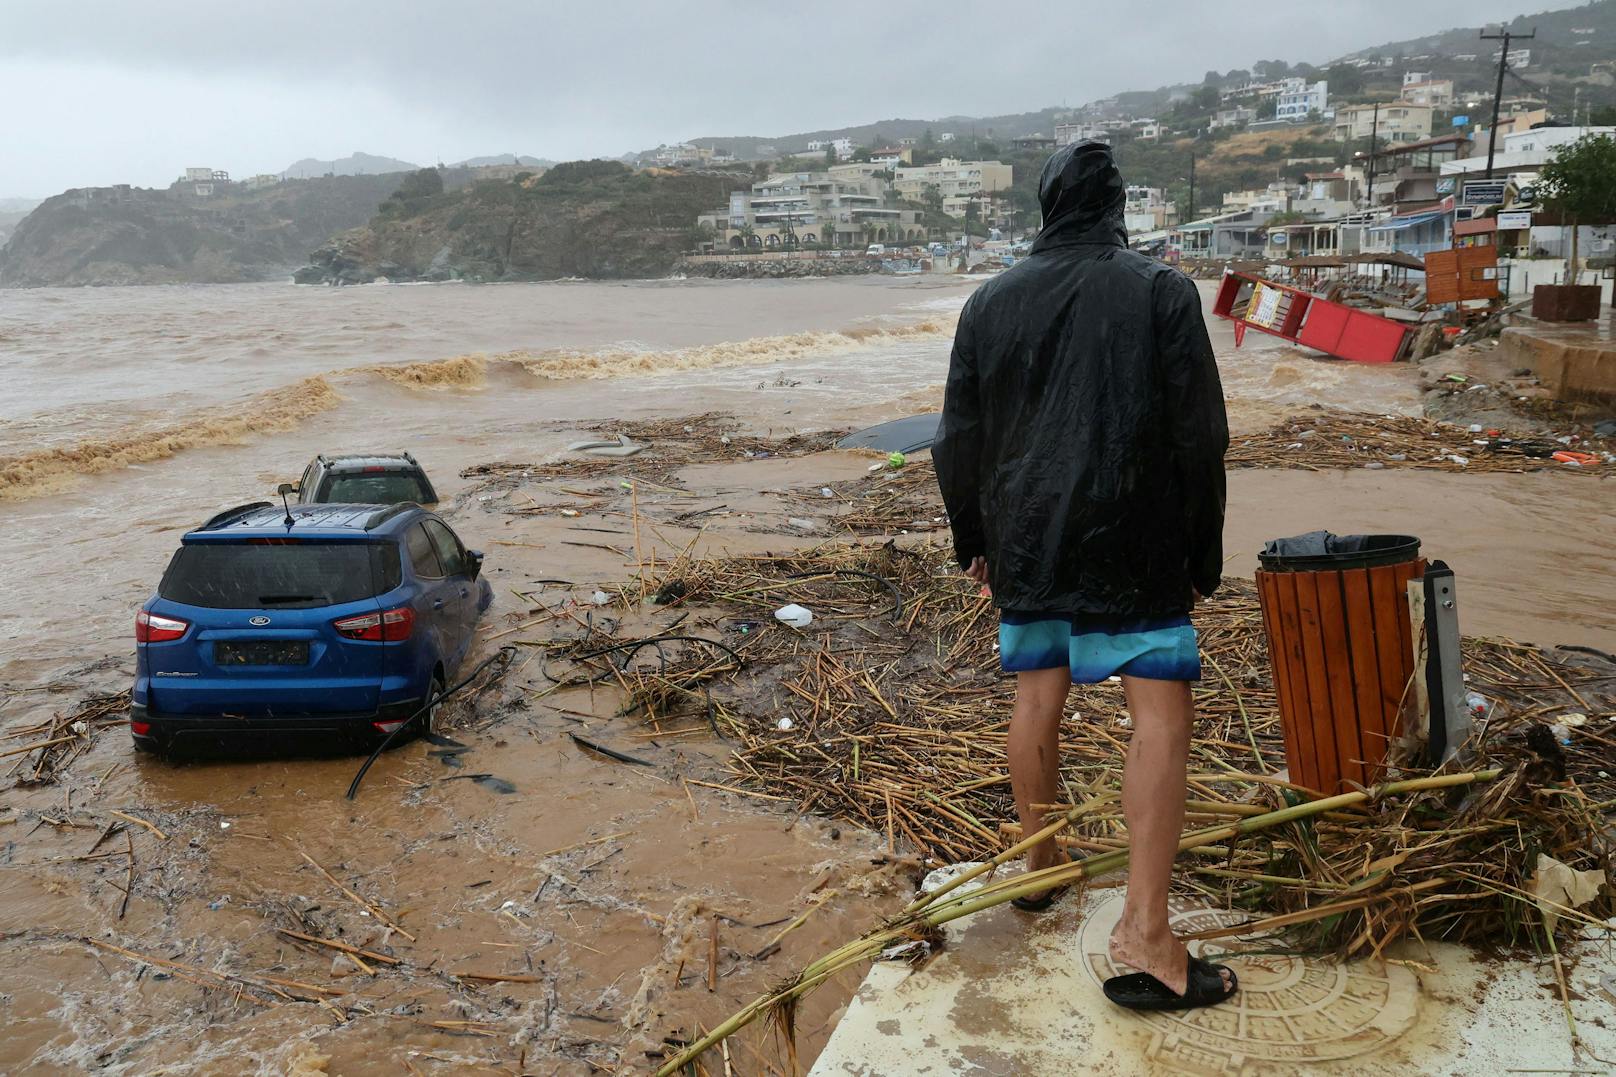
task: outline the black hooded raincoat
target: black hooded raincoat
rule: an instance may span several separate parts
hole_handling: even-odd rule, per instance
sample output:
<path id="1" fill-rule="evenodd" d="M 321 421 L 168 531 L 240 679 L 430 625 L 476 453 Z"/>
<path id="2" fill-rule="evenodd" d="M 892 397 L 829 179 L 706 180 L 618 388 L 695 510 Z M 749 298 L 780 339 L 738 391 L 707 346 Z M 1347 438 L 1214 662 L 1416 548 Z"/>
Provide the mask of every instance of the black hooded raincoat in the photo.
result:
<path id="1" fill-rule="evenodd" d="M 1176 270 L 1127 249 L 1123 220 L 1125 191 L 1108 146 L 1089 141 L 1063 148 L 1050 157 L 1039 180 L 1044 226 L 1026 260 L 980 287 L 965 305 L 954 341 L 940 432 L 932 453 L 961 566 L 985 555 L 996 604 L 1006 610 L 1151 616 L 1174 615 L 1190 609 L 1194 590 L 1209 596 L 1220 583 L 1225 486 L 1222 458 L 1229 439 L 1220 383 L 1195 284 Z"/>

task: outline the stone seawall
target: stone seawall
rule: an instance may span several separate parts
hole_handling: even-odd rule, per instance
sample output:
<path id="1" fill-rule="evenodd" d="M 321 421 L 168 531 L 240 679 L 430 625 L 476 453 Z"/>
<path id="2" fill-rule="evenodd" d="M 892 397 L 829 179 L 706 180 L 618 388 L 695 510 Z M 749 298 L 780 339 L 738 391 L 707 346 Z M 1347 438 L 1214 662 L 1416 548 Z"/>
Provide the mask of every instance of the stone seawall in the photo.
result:
<path id="1" fill-rule="evenodd" d="M 820 277 L 877 273 L 880 269 L 880 259 L 866 257 L 815 259 L 799 258 L 787 259 L 686 260 L 679 263 L 674 272 L 687 276 L 717 279 L 766 279 Z"/>

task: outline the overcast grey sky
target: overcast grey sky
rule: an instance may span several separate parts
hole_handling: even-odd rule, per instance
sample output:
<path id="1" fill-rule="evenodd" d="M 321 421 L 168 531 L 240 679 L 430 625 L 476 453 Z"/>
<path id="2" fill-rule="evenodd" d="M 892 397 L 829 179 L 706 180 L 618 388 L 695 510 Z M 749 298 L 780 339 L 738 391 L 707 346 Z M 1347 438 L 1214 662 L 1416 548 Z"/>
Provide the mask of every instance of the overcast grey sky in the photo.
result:
<path id="1" fill-rule="evenodd" d="M 298 157 L 342 157 L 357 149 L 423 163 L 510 151 L 560 159 L 609 156 L 700 135 L 775 135 L 893 118 L 1017 113 L 1200 77 L 1267 58 L 1318 63 L 1359 48 L 1560 4 L 1515 0 L 1355 0 L 1233 5 L 1191 0 L 1122 3 L 1087 0 L 887 0 L 883 2 L 732 0 L 550 2 L 546 0 L 297 0 L 212 4 L 182 0 L 0 0 L 0 195 L 48 195 L 70 186 L 168 183 L 189 165 L 226 169 L 236 176 L 280 171 Z"/>

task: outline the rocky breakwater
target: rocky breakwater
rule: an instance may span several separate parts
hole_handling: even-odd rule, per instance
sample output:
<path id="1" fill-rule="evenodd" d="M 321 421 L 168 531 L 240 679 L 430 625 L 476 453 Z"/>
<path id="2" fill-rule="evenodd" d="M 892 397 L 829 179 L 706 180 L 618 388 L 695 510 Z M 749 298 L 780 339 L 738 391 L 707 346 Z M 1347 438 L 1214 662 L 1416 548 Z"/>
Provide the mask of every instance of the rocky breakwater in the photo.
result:
<path id="1" fill-rule="evenodd" d="M 690 277 L 718 279 L 771 279 L 821 277 L 878 273 L 881 268 L 880 258 L 859 255 L 845 258 L 757 258 L 751 257 L 686 259 L 678 264 L 675 271 Z"/>
<path id="2" fill-rule="evenodd" d="M 692 223 L 700 211 L 727 200 L 730 189 L 745 185 L 745 177 L 636 172 L 617 162 L 591 161 L 561 164 L 542 174 L 479 182 L 447 191 L 437 170 L 426 169 L 410 174 L 367 225 L 340 233 L 318 248 L 294 278 L 300 283 L 354 284 L 380 281 L 525 281 L 573 278 L 614 279 L 661 277 L 672 273 L 694 240 Z"/>

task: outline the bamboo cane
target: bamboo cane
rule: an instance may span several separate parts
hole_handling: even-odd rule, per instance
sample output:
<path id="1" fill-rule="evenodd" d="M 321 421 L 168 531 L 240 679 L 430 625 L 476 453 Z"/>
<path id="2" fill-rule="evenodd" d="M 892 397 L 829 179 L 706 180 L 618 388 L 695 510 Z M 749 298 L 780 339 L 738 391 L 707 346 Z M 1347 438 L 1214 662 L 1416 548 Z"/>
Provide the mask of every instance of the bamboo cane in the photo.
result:
<path id="1" fill-rule="evenodd" d="M 946 896 L 969 877 L 975 878 L 995 865 L 991 862 L 981 865 L 908 908 L 886 924 L 807 965 L 791 985 L 757 999 L 668 1060 L 656 1071 L 657 1077 L 670 1077 L 764 1013 L 787 1006 L 836 974 L 869 959 L 919 929 L 934 928 L 1020 897 L 1099 876 L 1127 865 L 1129 849 L 1124 848 L 1026 874 L 961 895 Z M 1335 809 L 1401 793 L 1450 787 L 1492 780 L 1501 773 L 1500 767 L 1486 770 L 1434 776 L 1383 784 L 1374 788 L 1327 797 L 1185 834 L 1179 844 L 1180 851 L 1231 839 L 1311 817 Z M 1008 857 L 1059 832 L 1088 809 L 1084 804 L 1000 856 Z"/>

